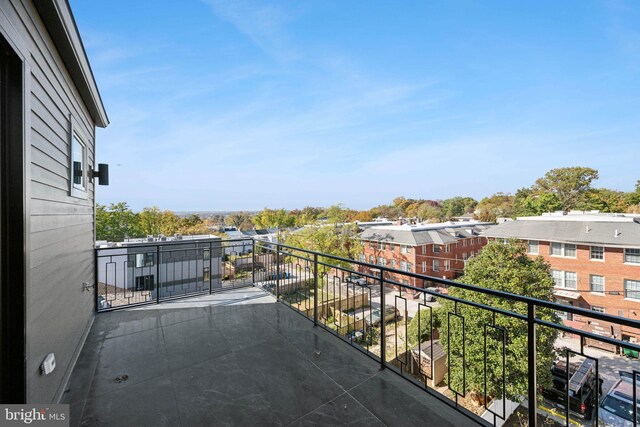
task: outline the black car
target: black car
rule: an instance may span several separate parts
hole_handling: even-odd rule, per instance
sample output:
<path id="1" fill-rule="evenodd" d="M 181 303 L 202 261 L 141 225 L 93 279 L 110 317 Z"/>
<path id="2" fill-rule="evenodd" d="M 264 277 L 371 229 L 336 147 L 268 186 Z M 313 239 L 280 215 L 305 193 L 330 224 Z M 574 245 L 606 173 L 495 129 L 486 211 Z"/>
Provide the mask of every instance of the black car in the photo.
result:
<path id="1" fill-rule="evenodd" d="M 595 373 L 595 360 L 586 358 L 582 362 L 572 363 L 569 364 L 569 380 L 567 389 L 567 370 L 565 361 L 559 361 L 554 364 L 551 370 L 553 377 L 553 385 L 549 388 L 541 388 L 541 392 L 546 401 L 558 408 L 564 413 L 566 409 L 567 397 L 568 392 L 570 417 L 576 417 L 586 420 L 590 420 L 593 416 L 595 407 L 598 404 L 597 397 L 602 395 L 602 387 L 603 379 L 597 381 Z M 599 389 L 598 396 L 596 396 L 596 386 Z"/>

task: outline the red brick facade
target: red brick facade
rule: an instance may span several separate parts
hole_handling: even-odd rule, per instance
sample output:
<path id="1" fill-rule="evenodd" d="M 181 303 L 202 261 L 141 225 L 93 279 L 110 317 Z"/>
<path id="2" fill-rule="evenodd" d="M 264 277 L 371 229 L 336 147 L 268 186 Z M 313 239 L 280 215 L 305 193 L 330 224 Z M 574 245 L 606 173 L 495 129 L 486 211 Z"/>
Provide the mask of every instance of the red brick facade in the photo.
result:
<path id="1" fill-rule="evenodd" d="M 444 245 L 435 245 L 438 248 L 434 250 L 434 243 L 417 246 L 412 246 L 395 243 L 384 243 L 372 241 L 363 241 L 365 258 L 361 260 L 369 263 L 428 276 L 450 279 L 454 279 L 462 275 L 466 259 L 478 254 L 487 241 L 485 237 L 476 236 L 467 238 L 459 238 L 457 242 Z M 423 287 L 421 281 L 398 274 L 391 273 L 388 279 L 418 287 Z"/>
<path id="2" fill-rule="evenodd" d="M 538 254 L 530 254 L 531 257 L 542 256 L 550 265 L 552 270 L 576 273 L 577 279 L 577 285 L 573 289 L 573 283 L 568 287 L 556 287 L 556 289 L 579 293 L 581 297 L 579 299 L 565 302 L 581 308 L 604 310 L 607 314 L 640 320 L 640 299 L 625 298 L 624 280 L 640 281 L 640 264 L 624 263 L 624 249 L 617 247 L 604 247 L 604 260 L 591 259 L 591 246 L 576 244 L 576 257 L 568 257 L 551 255 L 551 242 L 540 241 L 538 245 Z M 565 323 L 571 323 L 572 326 L 587 330 L 598 330 L 598 326 L 589 319 L 584 319 L 579 316 L 573 316 L 573 320 L 568 319 Z M 604 278 L 604 292 L 593 292 L 591 286 L 591 276 L 600 276 Z M 617 338 L 626 339 L 633 337 L 640 340 L 640 331 L 633 330 L 623 327 L 619 332 L 623 335 Z M 613 331 L 616 335 L 619 331 Z"/>

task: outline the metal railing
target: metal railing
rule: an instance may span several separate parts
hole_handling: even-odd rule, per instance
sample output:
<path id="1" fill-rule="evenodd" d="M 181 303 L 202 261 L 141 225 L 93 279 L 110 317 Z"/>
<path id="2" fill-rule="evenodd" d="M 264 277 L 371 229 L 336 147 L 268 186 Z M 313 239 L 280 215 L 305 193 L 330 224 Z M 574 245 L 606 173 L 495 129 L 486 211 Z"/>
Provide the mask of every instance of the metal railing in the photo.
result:
<path id="1" fill-rule="evenodd" d="M 442 399 L 475 421 L 491 425 L 501 425 L 507 417 L 508 390 L 514 377 L 510 371 L 517 364 L 525 371 L 525 392 L 514 402 L 520 406 L 516 424 L 536 425 L 551 422 L 555 425 L 605 425 L 599 417 L 599 403 L 607 390 L 601 390 L 602 371 L 598 353 L 589 346 L 601 343 L 620 353 L 624 350 L 639 352 L 640 346 L 613 335 L 565 325 L 555 312 L 568 313 L 583 319 L 584 324 L 610 324 L 625 328 L 627 332 L 640 337 L 640 322 L 581 308 L 413 273 L 279 244 L 256 242 L 254 254 L 259 270 L 254 274 L 255 285 L 273 294 L 282 302 L 378 361 L 381 369 L 390 369 L 437 397 Z M 539 353 L 539 348 L 550 349 L 541 339 L 561 336 L 574 337 L 575 348 L 555 348 L 555 356 Z M 560 402 L 549 402 L 542 396 L 556 386 L 557 374 L 564 361 L 565 388 L 559 391 L 565 398 Z M 484 373 L 484 386 L 470 391 L 467 374 L 474 367 Z M 583 386 L 582 390 L 573 389 L 574 385 L 587 380 L 576 375 L 577 366 L 585 361 L 591 381 L 599 386 Z M 633 423 L 607 421 L 607 425 L 638 425 L 637 407 L 633 405 Z M 475 349 L 476 354 L 466 347 L 474 338 L 483 343 L 481 350 Z M 519 357 L 511 352 L 517 340 L 527 351 Z M 446 358 L 445 375 L 438 371 L 439 355 Z M 632 360 L 612 354 L 607 359 L 619 357 L 622 365 L 634 364 Z M 437 325 L 436 313 L 446 320 L 447 327 Z M 472 392 L 481 403 L 475 406 L 469 402 Z M 640 382 L 640 364 L 631 373 Z M 488 385 L 489 377 L 501 383 L 498 387 Z M 454 289 L 464 291 L 466 298 L 456 297 Z M 589 400 L 580 400 L 588 391 L 593 395 Z M 636 401 L 636 387 L 631 387 L 633 394 L 632 401 Z M 540 367 L 541 361 L 549 361 L 549 366 Z M 451 293 L 441 293 L 438 289 L 447 288 Z M 417 285 L 403 284 L 402 278 Z M 409 318 L 417 320 L 411 328 Z M 480 419 L 478 407 L 485 415 Z"/>
<path id="2" fill-rule="evenodd" d="M 252 263 L 253 241 L 249 239 L 222 240 L 218 238 L 195 240 L 158 241 L 142 243 L 129 243 L 118 246 L 96 248 L 95 253 L 96 274 L 95 284 L 96 311 L 105 311 L 139 305 L 158 303 L 172 299 L 181 298 L 252 285 Z"/>
<path id="3" fill-rule="evenodd" d="M 557 425 L 606 425 L 600 420 L 601 380 L 612 377 L 603 373 L 602 363 L 607 362 L 610 371 L 613 358 L 632 366 L 632 378 L 640 380 L 640 366 L 613 353 L 604 360 L 591 346 L 601 344 L 616 352 L 640 352 L 640 345 L 621 339 L 620 330 L 640 337 L 640 322 L 576 307 L 418 274 L 260 240 L 213 240 L 207 241 L 158 242 L 96 249 L 96 308 L 102 311 L 252 285 L 262 288 L 296 311 L 379 362 L 381 369 L 390 369 L 481 424 L 501 425 L 508 416 L 507 402 L 518 404 L 518 423 L 532 426 L 554 419 Z M 604 328 L 582 329 L 564 324 L 557 316 L 558 312 L 571 314 L 587 325 L 616 325 L 618 335 L 603 333 Z M 560 334 L 572 337 L 573 348 L 555 348 L 552 355 L 547 340 Z M 638 425 L 638 408 L 631 404 L 633 422 L 620 421 L 620 425 Z M 549 404 L 545 399 L 550 390 L 563 398 Z M 471 378 L 471 372 L 483 373 L 483 385 Z M 587 368 L 592 382 L 575 375 Z M 522 393 L 514 397 L 513 388 L 519 382 Z M 631 402 L 637 401 L 636 387 L 632 387 Z M 564 390 L 556 383 L 563 379 Z M 519 369 L 523 373 L 520 377 L 514 374 Z M 582 362 L 585 368 L 573 368 Z M 591 397 L 584 401 L 587 391 Z"/>

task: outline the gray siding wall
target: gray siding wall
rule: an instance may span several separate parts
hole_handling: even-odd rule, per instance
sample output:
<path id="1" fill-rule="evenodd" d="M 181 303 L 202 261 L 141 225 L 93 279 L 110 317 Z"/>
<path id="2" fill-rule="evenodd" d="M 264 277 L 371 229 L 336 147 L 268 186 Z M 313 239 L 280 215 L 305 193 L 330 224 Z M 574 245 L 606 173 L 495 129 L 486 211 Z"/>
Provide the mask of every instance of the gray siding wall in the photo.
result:
<path id="1" fill-rule="evenodd" d="M 45 403 L 57 401 L 62 396 L 64 384 L 82 343 L 84 335 L 93 318 L 93 292 L 82 291 L 82 282 L 94 283 L 93 243 L 94 239 L 94 185 L 88 182 L 86 200 L 70 196 L 70 134 L 72 125 L 87 145 L 87 165 L 94 165 L 95 126 L 37 12 L 30 0 L 0 1 L 0 10 L 13 24 L 13 28 L 26 52 L 22 52 L 27 72 L 25 76 L 26 133 L 27 185 L 28 239 L 27 324 L 27 398 L 29 402 Z M 47 354 L 55 352 L 57 367 L 51 375 L 44 376 L 39 373 L 39 366 Z"/>

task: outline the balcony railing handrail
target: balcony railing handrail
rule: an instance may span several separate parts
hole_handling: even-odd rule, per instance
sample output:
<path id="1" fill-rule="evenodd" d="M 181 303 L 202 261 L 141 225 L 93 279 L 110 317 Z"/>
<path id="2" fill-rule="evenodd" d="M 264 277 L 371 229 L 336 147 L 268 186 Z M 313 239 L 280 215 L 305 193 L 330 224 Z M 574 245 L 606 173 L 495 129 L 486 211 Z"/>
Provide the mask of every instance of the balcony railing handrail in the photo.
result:
<path id="1" fill-rule="evenodd" d="M 640 329 L 640 321 L 577 307 L 564 305 L 553 302 L 503 291 L 485 288 L 445 279 L 396 269 L 351 259 L 277 243 L 268 243 L 258 239 L 253 240 L 264 245 L 270 245 L 328 258 L 394 274 L 400 274 L 409 277 L 424 280 L 481 293 L 492 296 L 520 302 L 537 306 L 584 316 L 608 322 L 620 324 L 628 327 Z M 400 286 L 418 292 L 423 292 L 440 297 L 444 295 L 406 284 L 397 283 L 385 278 L 385 282 Z M 352 270 L 340 266 L 342 270 L 378 281 L 378 276 Z M 319 264 L 331 267 L 336 266 L 319 260 Z M 313 259 L 305 259 L 313 263 Z"/>

